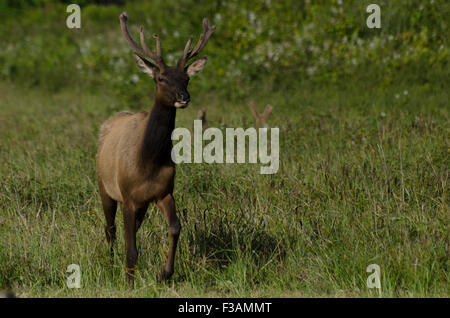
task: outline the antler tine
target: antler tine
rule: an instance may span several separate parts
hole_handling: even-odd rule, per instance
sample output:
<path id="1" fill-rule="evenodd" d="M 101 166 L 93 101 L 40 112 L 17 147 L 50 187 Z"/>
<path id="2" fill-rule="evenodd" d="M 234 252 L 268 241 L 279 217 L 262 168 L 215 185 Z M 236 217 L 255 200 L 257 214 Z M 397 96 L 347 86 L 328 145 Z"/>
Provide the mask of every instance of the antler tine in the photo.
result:
<path id="1" fill-rule="evenodd" d="M 151 57 L 152 59 L 156 57 L 154 55 L 153 57 L 153 52 L 148 48 L 145 42 L 144 29 L 141 25 L 140 30 L 140 39 L 141 45 L 143 49 L 147 56 Z"/>
<path id="2" fill-rule="evenodd" d="M 194 37 L 190 36 L 185 46 L 183 54 L 180 60 L 181 61 L 185 61 L 190 51 L 190 49 L 192 42 L 193 38 Z"/>
<path id="3" fill-rule="evenodd" d="M 129 33 L 127 20 L 128 22 L 128 14 L 127 12 L 123 12 L 120 16 L 121 29 L 124 36 L 131 48 L 137 53 L 145 56 L 146 55 L 144 51 L 132 38 Z"/>
<path id="4" fill-rule="evenodd" d="M 265 109 L 262 115 L 261 116 L 265 119 L 267 119 L 271 113 L 273 109 L 273 107 L 269 104 L 267 104 Z"/>
<path id="5" fill-rule="evenodd" d="M 209 20 L 205 17 L 203 20 L 203 33 L 200 37 L 196 45 L 192 51 L 189 55 L 189 59 L 197 55 L 203 48 L 206 44 L 213 32 L 215 31 L 216 27 L 214 26 L 211 27 L 209 24 Z"/>
<path id="6" fill-rule="evenodd" d="M 214 26 L 210 26 L 208 18 L 204 18 L 203 21 L 203 33 L 201 34 L 199 39 L 195 47 L 191 50 L 190 51 L 190 47 L 192 42 L 192 37 L 190 37 L 185 47 L 183 54 L 178 63 L 179 67 L 184 67 L 185 63 L 190 59 L 196 56 L 204 47 L 215 30 L 217 28 Z"/>
<path id="7" fill-rule="evenodd" d="M 156 34 L 153 36 L 156 40 L 157 49 L 156 53 L 149 49 L 146 45 L 144 35 L 144 31 L 142 25 L 140 28 L 140 40 L 142 47 L 137 44 L 133 39 L 130 34 L 128 28 L 128 12 L 123 12 L 120 16 L 120 20 L 122 32 L 124 36 L 128 43 L 135 53 L 145 56 L 151 59 L 161 67 L 165 66 L 161 54 L 161 47 L 160 40 Z"/>
<path id="8" fill-rule="evenodd" d="M 156 55 L 160 58 L 162 58 L 161 51 L 161 43 L 160 39 L 157 34 L 153 34 L 153 37 L 156 41 Z"/>
<path id="9" fill-rule="evenodd" d="M 253 114 L 255 118 L 256 119 L 257 119 L 261 116 L 260 115 L 253 101 L 250 101 L 250 106 L 252 110 Z"/>

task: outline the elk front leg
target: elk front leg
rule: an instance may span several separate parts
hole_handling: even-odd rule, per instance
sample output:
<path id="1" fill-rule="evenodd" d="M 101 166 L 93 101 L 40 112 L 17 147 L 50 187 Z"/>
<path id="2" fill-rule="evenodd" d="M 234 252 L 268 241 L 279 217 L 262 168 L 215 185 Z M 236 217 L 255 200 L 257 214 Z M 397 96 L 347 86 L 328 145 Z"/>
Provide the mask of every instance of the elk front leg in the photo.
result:
<path id="1" fill-rule="evenodd" d="M 176 214 L 175 202 L 171 193 L 161 200 L 157 200 L 157 205 L 163 214 L 165 219 L 168 223 L 169 241 L 169 252 L 168 256 L 167 261 L 159 277 L 161 279 L 167 279 L 171 277 L 174 271 L 174 262 L 176 249 L 179 236 L 181 229 L 181 225 L 178 218 Z"/>
<path id="2" fill-rule="evenodd" d="M 132 204 L 123 203 L 123 207 L 124 227 L 125 232 L 126 252 L 126 266 L 127 276 L 128 282 L 131 288 L 134 288 L 134 274 L 136 270 L 136 266 L 137 260 L 138 255 L 136 245 L 136 214 Z"/>

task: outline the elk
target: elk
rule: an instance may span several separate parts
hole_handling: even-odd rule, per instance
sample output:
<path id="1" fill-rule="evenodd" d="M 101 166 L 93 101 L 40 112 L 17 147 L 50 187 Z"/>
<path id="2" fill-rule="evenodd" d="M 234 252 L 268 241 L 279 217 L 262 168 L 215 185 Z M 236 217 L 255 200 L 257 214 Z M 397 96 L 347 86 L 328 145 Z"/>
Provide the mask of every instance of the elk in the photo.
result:
<path id="1" fill-rule="evenodd" d="M 105 230 L 107 240 L 113 254 L 113 246 L 116 236 L 115 218 L 118 202 L 122 202 L 126 255 L 126 272 L 129 285 L 133 288 L 138 253 L 136 247 L 136 234 L 143 221 L 147 208 L 151 202 L 155 202 L 168 224 L 169 240 L 169 251 L 166 263 L 159 275 L 158 279 L 169 279 L 173 273 L 175 254 L 181 227 L 176 211 L 173 193 L 174 187 L 175 165 L 171 158 L 172 143 L 171 136 L 174 127 L 177 108 L 186 108 L 191 98 L 187 89 L 190 77 L 201 72 L 207 61 L 207 57 L 203 57 L 187 65 L 188 61 L 196 56 L 204 47 L 215 30 L 215 26 L 210 26 L 208 19 L 203 18 L 203 31 L 196 45 L 191 49 L 192 36 L 188 39 L 182 55 L 175 66 L 169 66 L 164 62 L 161 52 L 161 42 L 157 34 L 152 36 L 156 41 L 156 51 L 150 50 L 145 43 L 143 27 L 140 28 L 140 47 L 133 39 L 128 30 L 128 14 L 124 11 L 119 17 L 123 35 L 134 53 L 133 55 L 140 70 L 153 78 L 156 87 L 154 101 L 150 112 L 142 111 L 134 114 L 126 112 L 117 113 L 101 126 L 97 158 L 97 171 L 99 192 L 106 221 Z"/>
<path id="2" fill-rule="evenodd" d="M 273 107 L 271 105 L 267 104 L 262 114 L 259 113 L 253 101 L 251 101 L 250 104 L 255 120 L 256 128 L 262 128 L 267 127 L 267 124 L 264 122 L 267 120 L 273 109 Z"/>
<path id="3" fill-rule="evenodd" d="M 206 118 L 206 107 L 202 107 L 204 108 L 199 109 L 197 113 L 197 117 L 196 120 L 201 120 L 202 124 L 202 129 L 207 129 L 209 126 L 208 122 Z M 194 130 L 194 124 L 192 124 L 191 127 L 191 134 L 193 134 Z"/>
<path id="4" fill-rule="evenodd" d="M 208 120 L 207 122 L 206 115 L 206 107 L 202 107 L 204 108 L 199 109 L 197 113 L 197 120 L 201 120 L 202 121 L 202 125 L 203 129 L 205 129 L 209 127 Z"/>

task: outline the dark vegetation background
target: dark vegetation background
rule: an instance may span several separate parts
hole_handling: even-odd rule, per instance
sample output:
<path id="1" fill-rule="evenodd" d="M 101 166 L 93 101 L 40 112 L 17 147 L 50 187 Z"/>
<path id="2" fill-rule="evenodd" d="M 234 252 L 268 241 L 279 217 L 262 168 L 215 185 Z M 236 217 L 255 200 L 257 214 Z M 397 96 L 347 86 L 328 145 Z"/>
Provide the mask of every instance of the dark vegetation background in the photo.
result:
<path id="1" fill-rule="evenodd" d="M 368 13 L 364 10 L 371 1 L 232 1 L 188 1 L 130 1 L 124 6 L 124 1 L 75 1 L 82 6 L 82 29 L 69 31 L 65 26 L 65 6 L 72 1 L 23 0 L 0 3 L 2 23 L 1 33 L 2 45 L 0 60 L 3 66 L 1 78 L 32 86 L 38 86 L 54 91 L 76 86 L 84 90 L 110 89 L 126 102 L 135 103 L 148 95 L 148 81 L 133 82 L 130 77 L 138 71 L 118 27 L 118 14 L 125 9 L 130 13 L 130 24 L 137 37 L 139 25 L 144 25 L 148 41 L 153 45 L 150 34 L 159 32 L 167 60 L 173 63 L 180 55 L 190 34 L 198 37 L 201 31 L 201 19 L 208 16 L 217 29 L 204 54 L 209 55 L 208 75 L 197 80 L 197 94 L 209 93 L 236 100 L 248 97 L 262 87 L 271 91 L 291 91 L 303 85 L 338 85 L 347 87 L 349 82 L 363 82 L 368 86 L 386 87 L 394 83 L 419 83 L 425 87 L 431 82 L 444 84 L 448 78 L 448 24 L 445 18 L 450 14 L 447 1 L 379 1 L 382 11 L 382 29 L 369 29 L 365 24 Z"/>
<path id="2" fill-rule="evenodd" d="M 139 233 L 139 278 L 136 296 L 448 296 L 449 225 L 448 195 L 449 140 L 449 2 L 445 0 L 361 1 L 357 0 L 277 1 L 200 0 L 100 1 L 0 0 L 0 287 L 12 287 L 20 296 L 130 296 L 124 279 L 121 213 L 118 217 L 119 238 L 114 265 L 110 265 L 103 230 L 103 218 L 96 187 L 95 162 L 97 136 L 100 124 L 117 111 L 149 109 L 153 98 L 153 82 L 138 70 L 120 31 L 119 14 L 127 9 L 132 33 L 138 38 L 138 27 L 143 24 L 150 46 L 152 32 L 160 35 L 166 61 L 173 64 L 181 54 L 189 35 L 199 38 L 202 18 L 207 16 L 218 28 L 202 53 L 210 58 L 204 71 L 190 82 L 192 104 L 177 115 L 177 126 L 190 127 L 198 109 L 206 105 L 211 127 L 251 127 L 254 123 L 248 104 L 253 99 L 261 110 L 267 102 L 275 106 L 268 125 L 280 128 L 280 171 L 272 176 L 259 176 L 259 165 L 180 165 L 177 170 L 176 198 L 183 225 L 174 281 L 159 285 L 154 278 L 167 253 L 167 228 L 156 208 L 149 209 L 148 219 Z M 65 288 L 66 268 L 71 263 L 81 264 L 83 289 L 73 290 Z M 373 263 L 381 265 L 382 290 L 368 290 L 366 267 Z M 66 28 L 66 7 L 70 2 L 81 5 L 81 29 Z M 368 29 L 366 7 L 373 2 L 381 6 L 381 29 Z"/>

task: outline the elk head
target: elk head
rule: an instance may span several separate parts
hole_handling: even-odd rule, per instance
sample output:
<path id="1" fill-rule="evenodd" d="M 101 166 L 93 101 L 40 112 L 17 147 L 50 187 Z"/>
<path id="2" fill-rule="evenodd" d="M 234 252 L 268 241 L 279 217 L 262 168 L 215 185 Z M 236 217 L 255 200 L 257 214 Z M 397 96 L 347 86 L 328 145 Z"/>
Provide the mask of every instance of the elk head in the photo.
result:
<path id="1" fill-rule="evenodd" d="M 123 35 L 134 52 L 133 54 L 139 68 L 145 73 L 152 77 L 156 85 L 155 101 L 166 106 L 173 106 L 177 108 L 185 108 L 191 99 L 187 88 L 190 77 L 201 72 L 206 64 L 207 60 L 206 56 L 199 59 L 186 66 L 188 61 L 194 57 L 201 51 L 216 28 L 215 26 L 210 26 L 208 18 L 203 18 L 203 32 L 198 41 L 195 47 L 191 50 L 192 38 L 191 36 L 187 42 L 183 54 L 178 61 L 177 65 L 172 67 L 167 65 L 164 61 L 161 54 L 161 42 L 158 35 L 154 34 L 153 37 L 156 41 L 156 52 L 149 49 L 145 43 L 143 27 L 140 28 L 140 37 L 141 47 L 134 41 L 128 31 L 128 15 L 126 11 L 119 16 Z"/>

